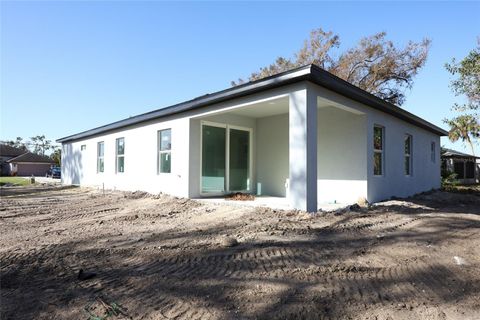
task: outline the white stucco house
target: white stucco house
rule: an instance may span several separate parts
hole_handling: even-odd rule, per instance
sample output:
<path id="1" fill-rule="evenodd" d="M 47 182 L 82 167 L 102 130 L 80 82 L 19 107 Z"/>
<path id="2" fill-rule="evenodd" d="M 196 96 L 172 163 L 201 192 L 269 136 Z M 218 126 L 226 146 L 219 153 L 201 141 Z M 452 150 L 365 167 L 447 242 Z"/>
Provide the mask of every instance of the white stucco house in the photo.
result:
<path id="1" fill-rule="evenodd" d="M 257 81 L 238 86 L 62 138 L 57 141 L 62 143 L 62 179 L 64 184 L 76 184 L 122 190 L 142 190 L 153 193 L 161 192 L 191 198 L 220 196 L 232 192 L 247 192 L 262 196 L 282 197 L 288 199 L 291 207 L 312 212 L 322 203 L 355 203 L 360 197 L 374 202 L 395 196 L 403 197 L 440 187 L 440 137 L 448 134 L 444 130 L 400 108 L 382 100 L 313 65 L 310 65 Z"/>

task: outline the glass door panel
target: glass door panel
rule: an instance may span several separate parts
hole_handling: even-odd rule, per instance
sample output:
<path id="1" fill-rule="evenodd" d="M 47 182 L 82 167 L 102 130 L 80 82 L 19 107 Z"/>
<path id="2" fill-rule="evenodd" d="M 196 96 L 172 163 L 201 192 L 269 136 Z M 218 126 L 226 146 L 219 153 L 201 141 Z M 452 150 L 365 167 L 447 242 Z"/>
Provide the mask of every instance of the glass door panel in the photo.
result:
<path id="1" fill-rule="evenodd" d="M 229 129 L 229 182 L 228 191 L 245 191 L 249 189 L 249 185 L 250 143 L 250 132 L 245 130 Z"/>
<path id="2" fill-rule="evenodd" d="M 216 193 L 225 191 L 226 157 L 226 128 L 206 125 L 202 125 L 202 192 Z"/>

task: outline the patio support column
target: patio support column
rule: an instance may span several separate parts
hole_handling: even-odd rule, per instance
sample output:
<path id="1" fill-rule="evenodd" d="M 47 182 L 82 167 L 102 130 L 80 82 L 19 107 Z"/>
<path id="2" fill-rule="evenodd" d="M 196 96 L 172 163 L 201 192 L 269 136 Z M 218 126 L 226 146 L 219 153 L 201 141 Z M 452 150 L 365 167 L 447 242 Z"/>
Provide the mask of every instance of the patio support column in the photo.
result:
<path id="1" fill-rule="evenodd" d="M 289 98 L 289 199 L 290 205 L 294 208 L 311 212 L 316 212 L 318 208 L 317 199 L 317 97 L 314 89 L 307 85 L 305 89 L 300 90 L 290 93 Z"/>

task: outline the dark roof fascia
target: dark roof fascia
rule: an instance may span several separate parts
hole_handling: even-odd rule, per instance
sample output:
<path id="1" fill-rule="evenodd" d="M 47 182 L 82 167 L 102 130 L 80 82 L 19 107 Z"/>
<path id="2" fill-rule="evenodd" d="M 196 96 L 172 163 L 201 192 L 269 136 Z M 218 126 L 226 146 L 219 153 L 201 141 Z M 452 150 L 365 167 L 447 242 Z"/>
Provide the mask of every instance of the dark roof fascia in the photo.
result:
<path id="1" fill-rule="evenodd" d="M 425 129 L 441 136 L 445 136 L 449 133 L 441 128 L 391 103 L 385 101 L 366 91 L 361 89 L 338 77 L 312 64 L 312 68 L 316 72 L 312 72 L 313 82 L 321 86 L 364 104 L 378 110 L 392 115 L 405 121 Z"/>
<path id="2" fill-rule="evenodd" d="M 262 79 L 237 86 L 210 94 L 207 94 L 191 100 L 167 107 L 142 114 L 89 130 L 55 140 L 57 142 L 64 142 L 76 140 L 124 127 L 171 115 L 188 111 L 210 105 L 250 95 L 256 93 L 309 79 L 310 75 L 310 66 L 306 66 L 292 70 Z"/>
<path id="3" fill-rule="evenodd" d="M 142 114 L 62 138 L 55 140 L 60 143 L 77 140 L 125 127 L 171 115 L 180 113 L 241 97 L 295 83 L 307 80 L 371 107 L 394 116 L 439 135 L 443 136 L 448 134 L 446 131 L 399 107 L 385 101 L 349 83 L 314 65 L 309 65 L 302 67 L 238 86 L 202 96 L 191 100 L 167 107 Z"/>

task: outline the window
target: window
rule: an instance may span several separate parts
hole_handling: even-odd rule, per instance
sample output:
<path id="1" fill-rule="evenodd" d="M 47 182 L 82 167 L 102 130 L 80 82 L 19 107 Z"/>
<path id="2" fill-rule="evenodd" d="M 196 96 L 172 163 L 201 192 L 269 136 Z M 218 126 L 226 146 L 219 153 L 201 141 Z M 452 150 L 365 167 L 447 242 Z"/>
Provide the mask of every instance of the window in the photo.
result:
<path id="1" fill-rule="evenodd" d="M 379 126 L 374 126 L 373 146 L 374 152 L 374 175 L 378 176 L 383 175 L 383 166 L 384 136 L 384 128 Z"/>
<path id="2" fill-rule="evenodd" d="M 116 139 L 116 172 L 119 173 L 123 173 L 124 171 L 125 155 L 124 157 L 125 145 L 124 138 L 120 138 Z"/>
<path id="3" fill-rule="evenodd" d="M 86 150 L 86 145 L 81 145 L 81 151 L 82 151 Z"/>
<path id="4" fill-rule="evenodd" d="M 412 167 L 412 156 L 411 158 L 412 151 L 412 136 L 407 134 L 404 139 L 404 171 L 405 175 L 409 176 L 411 175 Z"/>
<path id="5" fill-rule="evenodd" d="M 171 173 L 171 129 L 164 130 L 158 131 L 158 173 Z"/>
<path id="6" fill-rule="evenodd" d="M 431 161 L 435 163 L 436 159 L 436 149 L 435 142 L 431 142 Z"/>
<path id="7" fill-rule="evenodd" d="M 98 142 L 97 147 L 97 173 L 104 172 L 104 142 Z"/>

